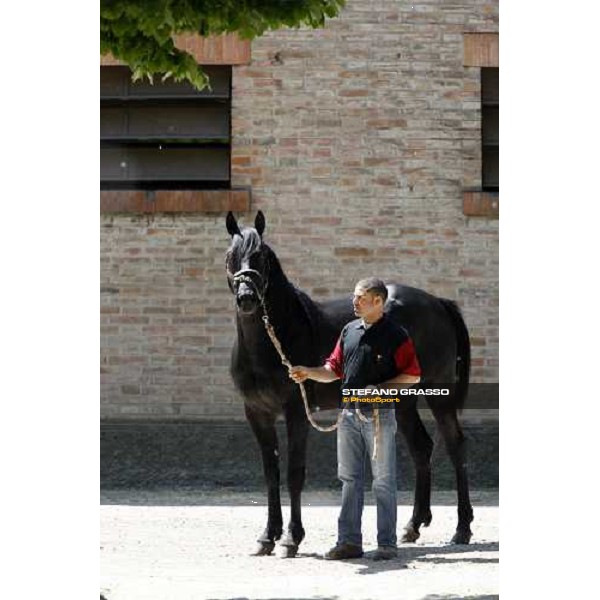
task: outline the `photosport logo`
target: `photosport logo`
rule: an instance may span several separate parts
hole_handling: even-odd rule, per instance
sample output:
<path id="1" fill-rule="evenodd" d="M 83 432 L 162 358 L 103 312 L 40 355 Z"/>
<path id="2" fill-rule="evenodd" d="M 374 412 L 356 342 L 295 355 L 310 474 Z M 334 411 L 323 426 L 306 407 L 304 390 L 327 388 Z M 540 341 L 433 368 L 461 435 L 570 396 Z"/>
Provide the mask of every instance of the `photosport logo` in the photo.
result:
<path id="1" fill-rule="evenodd" d="M 420 387 L 416 386 L 407 388 L 367 388 L 363 389 L 351 388 L 341 388 L 341 406 L 355 403 L 381 405 L 393 405 L 402 401 L 403 398 L 410 396 L 416 397 L 425 396 L 449 396 L 451 392 L 450 387 Z"/>
<path id="2" fill-rule="evenodd" d="M 426 384 L 421 383 L 408 387 L 389 387 L 355 388 L 345 387 L 340 389 L 339 408 L 349 408 L 370 405 L 378 407 L 376 408 L 396 407 L 398 403 L 412 399 L 417 400 L 421 399 L 438 402 L 455 402 L 459 397 L 461 410 L 497 411 L 499 407 L 499 387 L 497 383 L 487 384 L 477 383 L 469 385 L 467 389 L 462 389 L 455 384 Z"/>

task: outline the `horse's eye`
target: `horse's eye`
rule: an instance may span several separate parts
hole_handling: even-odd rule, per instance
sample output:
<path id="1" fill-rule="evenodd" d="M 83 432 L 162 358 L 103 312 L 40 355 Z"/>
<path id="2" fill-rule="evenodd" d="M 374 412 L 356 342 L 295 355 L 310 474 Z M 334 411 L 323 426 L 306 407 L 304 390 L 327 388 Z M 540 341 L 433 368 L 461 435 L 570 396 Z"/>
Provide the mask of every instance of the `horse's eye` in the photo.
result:
<path id="1" fill-rule="evenodd" d="M 226 262 L 226 267 L 229 272 L 233 273 L 237 271 L 236 262 L 232 256 L 231 255 L 227 257 Z"/>
<path id="2" fill-rule="evenodd" d="M 259 270 L 263 267 L 264 261 L 262 254 L 256 254 L 251 257 L 250 262 L 251 266 L 256 269 Z"/>

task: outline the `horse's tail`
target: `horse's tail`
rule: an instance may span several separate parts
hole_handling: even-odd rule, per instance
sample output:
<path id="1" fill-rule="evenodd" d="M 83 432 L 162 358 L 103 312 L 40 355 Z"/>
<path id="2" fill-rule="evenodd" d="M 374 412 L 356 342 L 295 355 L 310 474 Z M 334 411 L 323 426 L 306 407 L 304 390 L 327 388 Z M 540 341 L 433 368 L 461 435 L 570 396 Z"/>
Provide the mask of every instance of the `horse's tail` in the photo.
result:
<path id="1" fill-rule="evenodd" d="M 457 304 L 453 301 L 446 299 L 440 299 L 441 302 L 453 321 L 457 342 L 457 358 L 456 371 L 457 377 L 456 388 L 454 396 L 454 402 L 457 410 L 461 411 L 464 407 L 468 392 L 470 374 L 471 358 L 471 352 L 469 334 L 461 312 Z"/>

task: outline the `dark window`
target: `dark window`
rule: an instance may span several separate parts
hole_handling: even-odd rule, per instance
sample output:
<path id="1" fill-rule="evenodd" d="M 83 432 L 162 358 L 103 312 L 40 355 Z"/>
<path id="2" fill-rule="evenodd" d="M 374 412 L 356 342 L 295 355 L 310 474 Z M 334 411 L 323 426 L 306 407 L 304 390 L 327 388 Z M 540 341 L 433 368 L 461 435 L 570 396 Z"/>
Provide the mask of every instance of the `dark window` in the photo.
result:
<path id="1" fill-rule="evenodd" d="M 156 80 L 153 86 L 148 80 L 132 83 L 129 67 L 101 67 L 101 189 L 217 189 L 230 187 L 231 66 L 203 66 L 210 78 L 211 90 L 196 91 L 190 84 Z"/>
<path id="2" fill-rule="evenodd" d="M 481 68 L 482 121 L 482 189 L 488 191 L 499 191 L 499 68 Z"/>

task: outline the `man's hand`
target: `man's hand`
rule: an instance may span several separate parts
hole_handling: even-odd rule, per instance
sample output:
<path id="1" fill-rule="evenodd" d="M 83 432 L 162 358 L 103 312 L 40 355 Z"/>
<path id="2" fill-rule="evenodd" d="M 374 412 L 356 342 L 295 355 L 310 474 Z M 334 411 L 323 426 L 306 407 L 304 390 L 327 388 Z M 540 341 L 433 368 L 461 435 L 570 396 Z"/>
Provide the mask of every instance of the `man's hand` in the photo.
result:
<path id="1" fill-rule="evenodd" d="M 338 377 L 327 365 L 318 367 L 309 367 L 298 365 L 299 366 L 294 366 L 289 369 L 289 375 L 292 380 L 297 383 L 302 383 L 307 379 L 311 379 L 319 382 L 326 383 L 336 380 Z"/>
<path id="2" fill-rule="evenodd" d="M 294 382 L 299 383 L 303 382 L 309 378 L 309 368 L 302 366 L 294 366 L 289 370 L 289 374 L 290 378 L 294 380 Z"/>

